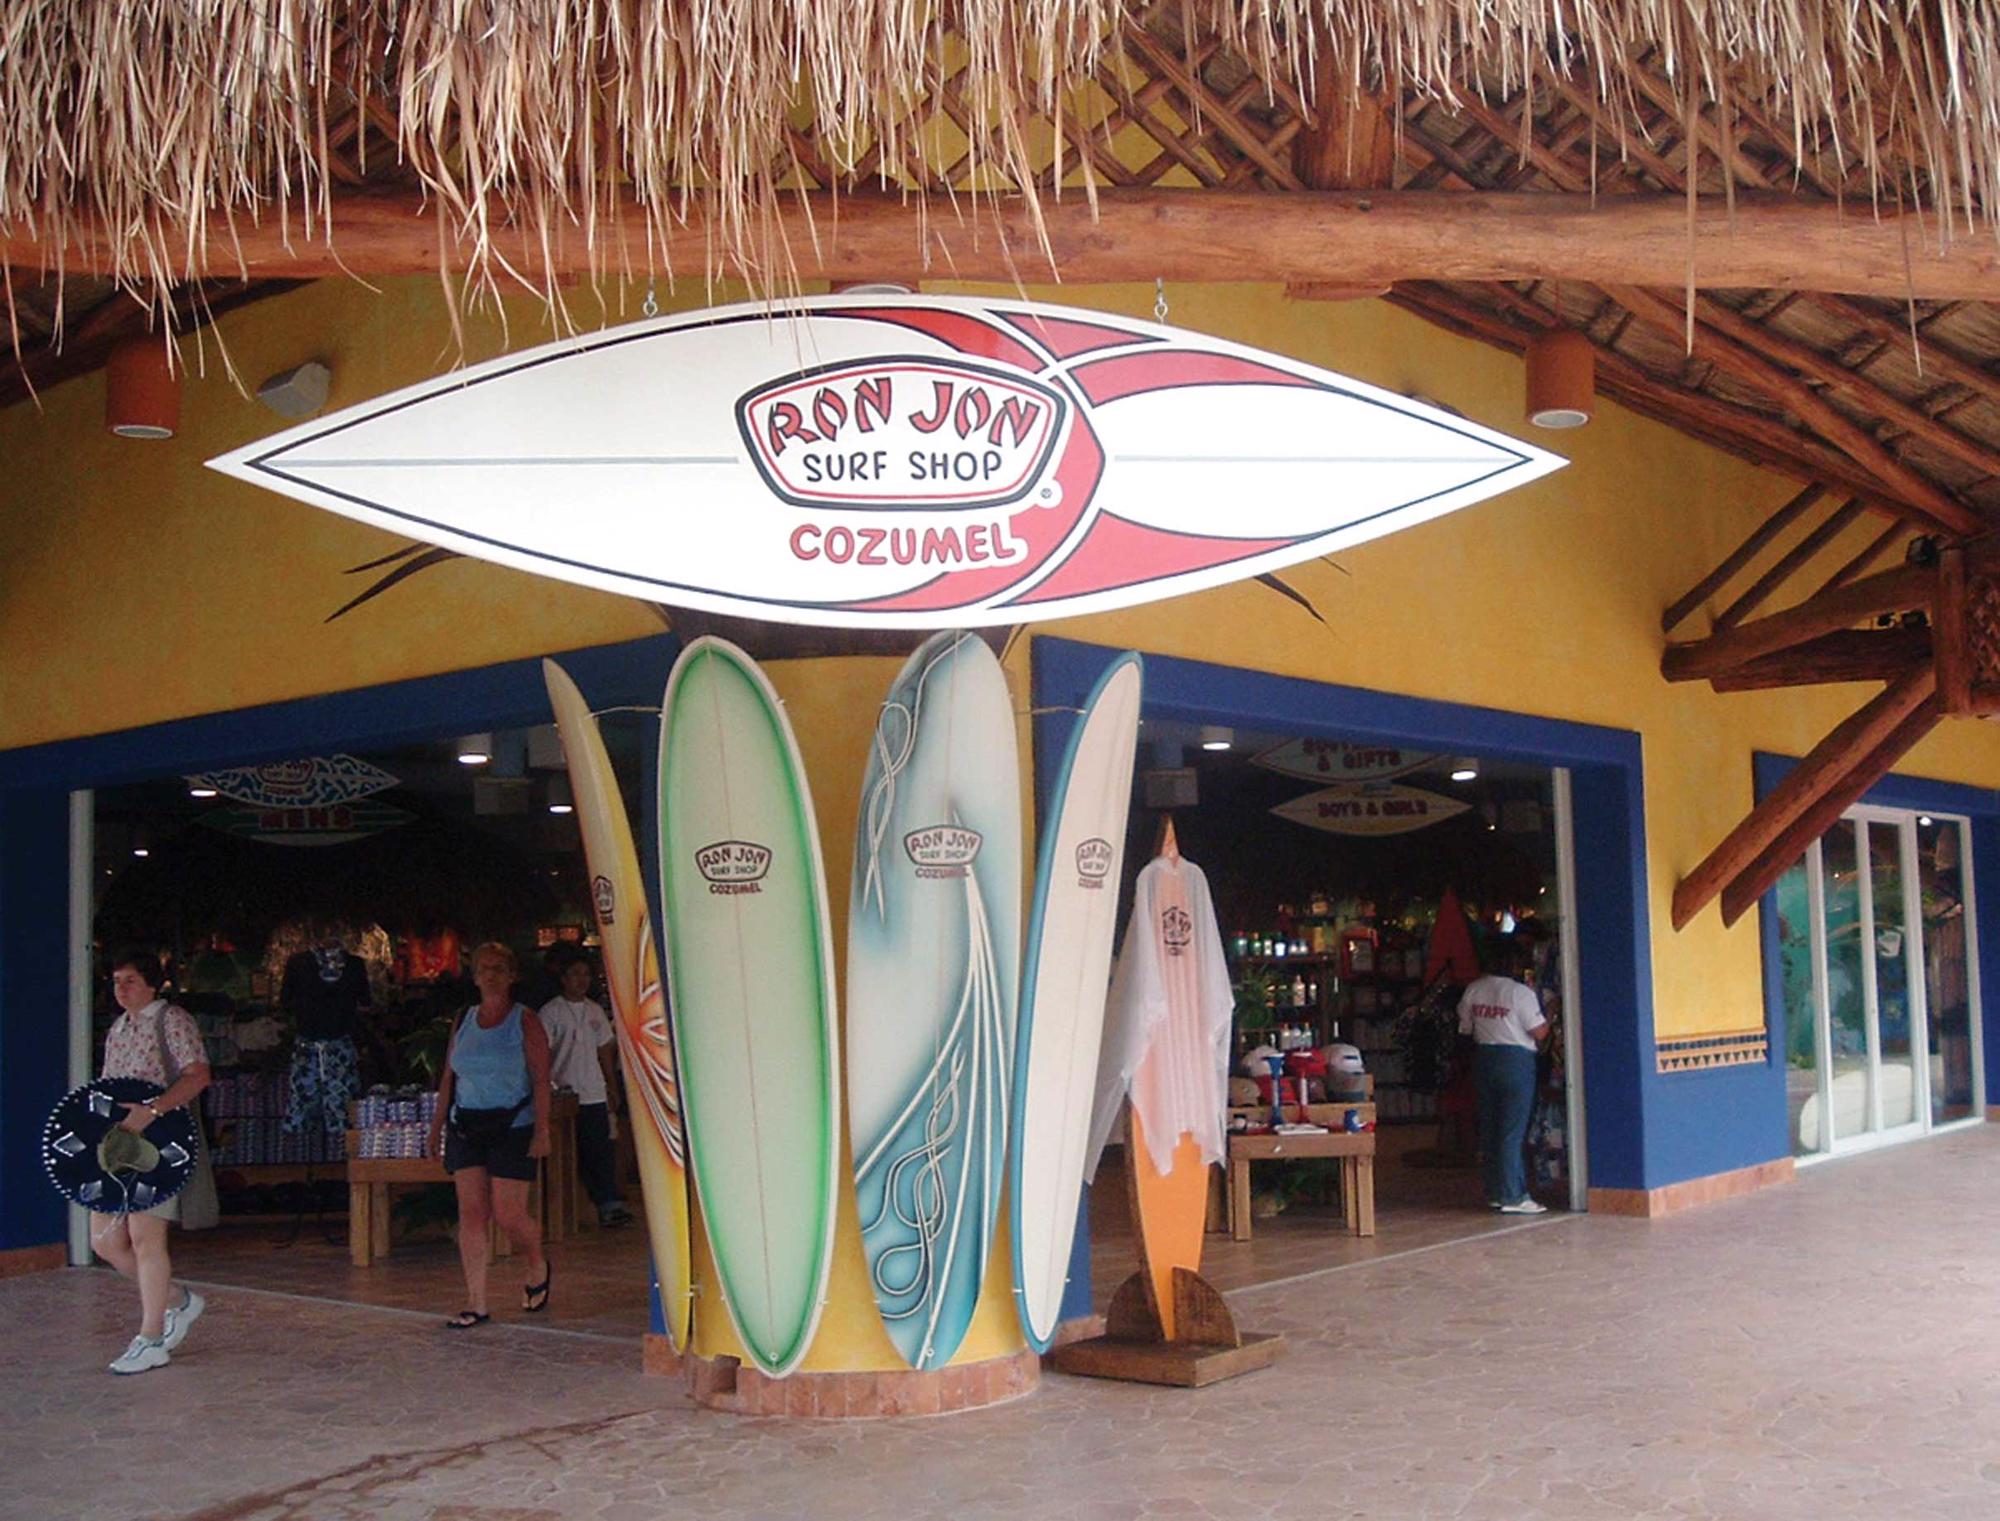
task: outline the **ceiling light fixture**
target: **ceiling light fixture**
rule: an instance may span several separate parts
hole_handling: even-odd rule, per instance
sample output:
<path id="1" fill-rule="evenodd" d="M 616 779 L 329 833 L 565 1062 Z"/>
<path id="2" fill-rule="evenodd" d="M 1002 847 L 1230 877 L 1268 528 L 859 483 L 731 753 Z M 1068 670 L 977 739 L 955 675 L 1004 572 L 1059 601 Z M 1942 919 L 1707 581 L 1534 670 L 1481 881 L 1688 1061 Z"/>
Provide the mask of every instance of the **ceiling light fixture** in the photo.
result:
<path id="1" fill-rule="evenodd" d="M 1526 346 L 1526 414 L 1530 423 L 1546 429 L 1572 429 L 1589 423 L 1594 411 L 1594 349 L 1587 335 L 1575 329 L 1561 328 L 1539 332 Z"/>
<path id="2" fill-rule="evenodd" d="M 1479 775 L 1479 762 L 1476 757 L 1464 756 L 1454 760 L 1449 774 L 1452 781 L 1461 783 L 1475 780 Z"/>
<path id="3" fill-rule="evenodd" d="M 547 808 L 549 813 L 555 815 L 568 815 L 574 812 L 573 794 L 568 776 L 560 772 L 549 776 L 547 783 Z"/>
<path id="4" fill-rule="evenodd" d="M 489 731 L 462 736 L 457 743 L 456 756 L 459 763 L 466 766 L 482 766 L 491 762 L 493 750 L 493 736 Z"/>
<path id="5" fill-rule="evenodd" d="M 1934 821 L 1930 815 L 1920 815 L 1917 821 L 1920 827 L 1931 827 Z"/>
<path id="6" fill-rule="evenodd" d="M 212 799 L 218 796 L 218 790 L 212 786 L 196 784 L 189 787 L 189 797 L 196 799 Z"/>
<path id="7" fill-rule="evenodd" d="M 106 362 L 106 427 L 115 435 L 128 439 L 157 440 L 174 437 L 181 412 L 181 380 L 173 366 L 165 338 L 156 335 L 130 338 L 115 347 Z"/>
<path id="8" fill-rule="evenodd" d="M 1211 752 L 1222 752 L 1232 749 L 1234 740 L 1233 730 L 1227 726 L 1205 725 L 1200 728 L 1200 749 Z"/>

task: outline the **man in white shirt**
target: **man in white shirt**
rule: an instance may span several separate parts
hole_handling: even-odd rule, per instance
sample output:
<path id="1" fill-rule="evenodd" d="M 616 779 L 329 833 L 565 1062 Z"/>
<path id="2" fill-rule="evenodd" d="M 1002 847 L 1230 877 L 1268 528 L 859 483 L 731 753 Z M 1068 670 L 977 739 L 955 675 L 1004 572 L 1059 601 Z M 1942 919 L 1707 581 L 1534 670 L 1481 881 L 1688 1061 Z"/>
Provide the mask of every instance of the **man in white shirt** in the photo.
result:
<path id="1" fill-rule="evenodd" d="M 621 1226 L 633 1218 L 619 1194 L 608 1098 L 615 1085 L 615 1037 L 604 1008 L 588 997 L 593 971 L 585 955 L 571 948 L 558 965 L 561 991 L 538 1011 L 550 1042 L 552 1087 L 572 1089 L 579 1099 L 576 1132 L 579 1169 L 602 1226 Z"/>
<path id="2" fill-rule="evenodd" d="M 1502 964 L 1509 975 L 1487 973 L 1468 985 L 1458 1005 L 1459 1031 L 1475 1040 L 1474 1074 L 1483 1175 L 1489 1207 L 1508 1214 L 1534 1215 L 1547 1210 L 1527 1193 L 1524 1148 L 1534 1105 L 1538 1048 L 1551 1029 L 1535 991 L 1518 978 L 1527 972 L 1528 961 L 1518 947 L 1509 947 Z"/>

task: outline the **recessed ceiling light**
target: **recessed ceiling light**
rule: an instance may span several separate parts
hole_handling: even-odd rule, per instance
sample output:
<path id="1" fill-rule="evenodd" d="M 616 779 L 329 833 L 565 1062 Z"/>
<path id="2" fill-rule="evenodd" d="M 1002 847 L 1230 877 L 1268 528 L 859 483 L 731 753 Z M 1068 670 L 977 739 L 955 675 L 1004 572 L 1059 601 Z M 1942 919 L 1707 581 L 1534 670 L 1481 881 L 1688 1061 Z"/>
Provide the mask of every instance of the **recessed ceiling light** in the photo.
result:
<path id="1" fill-rule="evenodd" d="M 1468 782 L 1476 779 L 1479 775 L 1479 763 L 1476 757 L 1458 757 L 1453 761 L 1449 779 L 1455 782 Z"/>
<path id="2" fill-rule="evenodd" d="M 1202 750 L 1213 752 L 1229 751 L 1233 746 L 1233 730 L 1229 727 L 1217 725 L 1205 725 L 1201 727 L 1199 743 Z"/>
<path id="3" fill-rule="evenodd" d="M 493 738 L 490 731 L 466 735 L 460 738 L 457 744 L 457 759 L 460 764 L 468 766 L 480 766 L 491 762 L 493 749 Z"/>

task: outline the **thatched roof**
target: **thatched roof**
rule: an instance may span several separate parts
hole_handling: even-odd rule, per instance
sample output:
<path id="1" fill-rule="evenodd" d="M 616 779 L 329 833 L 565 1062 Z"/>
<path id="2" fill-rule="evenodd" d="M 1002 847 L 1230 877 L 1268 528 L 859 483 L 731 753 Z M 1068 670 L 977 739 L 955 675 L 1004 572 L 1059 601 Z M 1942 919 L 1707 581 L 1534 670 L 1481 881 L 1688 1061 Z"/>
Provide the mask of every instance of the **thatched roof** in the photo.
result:
<path id="1" fill-rule="evenodd" d="M 85 218 L 109 229 L 121 278 L 176 282 L 225 252 L 233 223 L 281 217 L 303 238 L 338 237 L 337 192 L 385 173 L 414 175 L 486 277 L 487 231 L 504 219 L 549 237 L 592 234 L 619 203 L 638 203 L 656 228 L 700 196 L 719 210 L 718 264 L 755 250 L 764 214 L 785 186 L 871 183 L 917 190 L 1091 186 L 1116 172 L 1086 137 L 1111 138 L 1146 38 L 1190 58 L 1201 45 L 1245 77 L 1230 99 L 1247 113 L 1340 90 L 1443 103 L 1503 101 L 1530 87 L 1577 92 L 1604 128 L 1603 161 L 1651 144 L 1663 122 L 1691 142 L 1712 128 L 1727 142 L 1746 126 L 1787 148 L 1803 177 L 1851 193 L 1924 203 L 1945 219 L 1980 222 L 2000 203 L 2000 14 L 1989 0 L 1275 0 L 1253 7 L 1208 0 L 1153 7 L 1110 0 L 780 4 L 759 0 L 634 4 L 608 0 L 363 0 L 272 8 L 257 0 L 19 0 L 0 24 L 0 227 L 33 227 L 54 258 Z M 1711 180 L 1751 179 L 1732 154 L 1717 160 Z M 646 249 L 601 249 L 606 263 L 645 262 Z"/>

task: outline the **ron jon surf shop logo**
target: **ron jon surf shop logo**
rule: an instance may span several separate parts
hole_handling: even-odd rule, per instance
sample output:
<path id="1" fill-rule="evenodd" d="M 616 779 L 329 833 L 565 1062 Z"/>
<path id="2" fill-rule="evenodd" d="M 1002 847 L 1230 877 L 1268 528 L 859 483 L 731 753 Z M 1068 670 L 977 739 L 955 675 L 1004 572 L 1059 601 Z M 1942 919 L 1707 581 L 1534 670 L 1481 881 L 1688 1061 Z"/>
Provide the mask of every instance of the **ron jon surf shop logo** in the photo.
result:
<path id="1" fill-rule="evenodd" d="M 904 837 L 904 849 L 919 878 L 962 878 L 968 876 L 983 842 L 983 836 L 977 830 L 955 825 L 941 825 L 910 831 Z"/>
<path id="2" fill-rule="evenodd" d="M 695 865 L 708 883 L 710 893 L 722 895 L 757 893 L 762 891 L 761 883 L 771 865 L 772 853 L 771 848 L 752 842 L 727 839 L 695 850 Z"/>
<path id="3" fill-rule="evenodd" d="M 1076 846 L 1075 856 L 1079 887 L 1086 890 L 1102 890 L 1110 872 L 1114 852 L 1109 840 L 1094 837 L 1081 842 Z"/>
<path id="4" fill-rule="evenodd" d="M 1177 906 L 1166 908 L 1161 917 L 1162 942 L 1167 955 L 1180 956 L 1187 953 L 1192 944 L 1192 920 L 1187 911 Z"/>
<path id="5" fill-rule="evenodd" d="M 959 360 L 891 357 L 799 371 L 740 397 L 735 408 L 739 431 L 763 480 L 777 498 L 800 509 L 969 513 L 965 522 L 898 525 L 809 516 L 788 530 L 789 553 L 799 561 L 858 566 L 1004 564 L 1024 559 L 1029 549 L 1013 533 L 1006 508 L 1055 506 L 1061 496 L 1050 470 L 1070 422 L 1070 404 L 1060 392 L 1029 377 Z"/>

